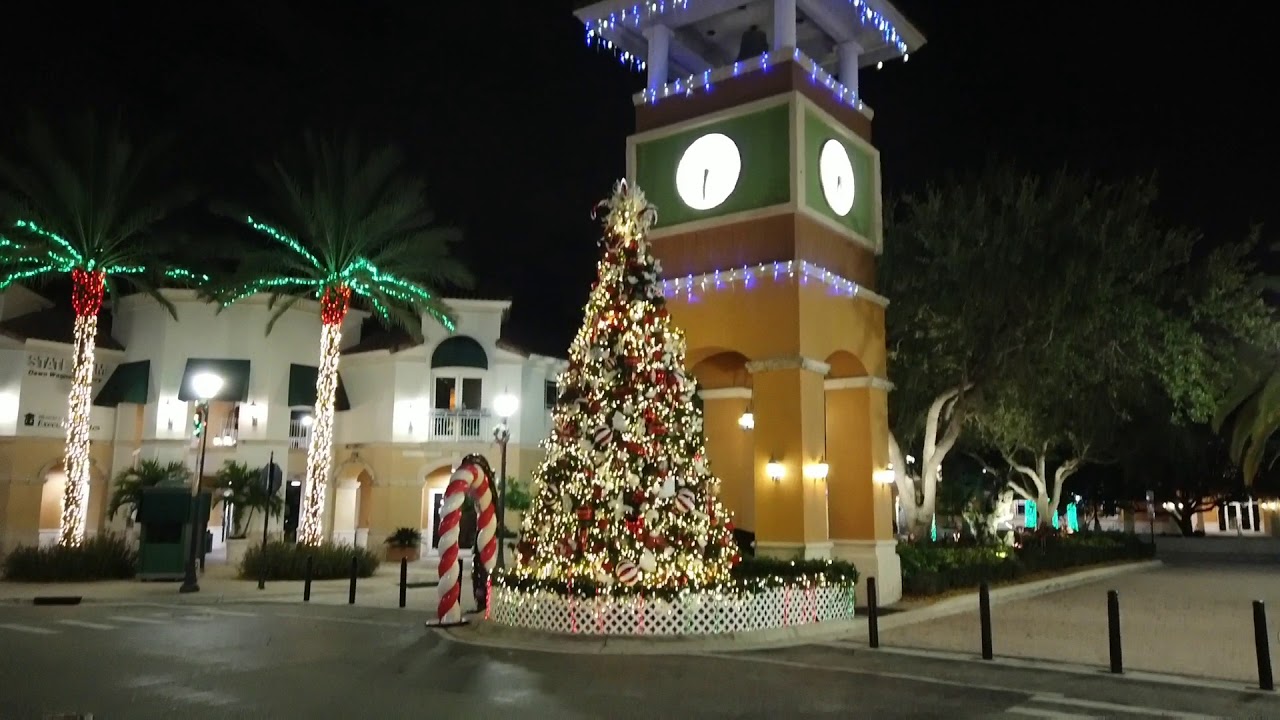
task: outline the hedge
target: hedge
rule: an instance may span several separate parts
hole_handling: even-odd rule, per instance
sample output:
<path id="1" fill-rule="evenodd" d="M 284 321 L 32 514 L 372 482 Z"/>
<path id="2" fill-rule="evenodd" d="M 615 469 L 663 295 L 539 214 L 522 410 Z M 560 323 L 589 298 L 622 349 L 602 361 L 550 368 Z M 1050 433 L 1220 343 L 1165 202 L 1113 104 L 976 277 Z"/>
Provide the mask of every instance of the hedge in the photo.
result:
<path id="1" fill-rule="evenodd" d="M 936 543 L 902 543 L 897 547 L 902 566 L 904 594 L 918 596 L 936 595 L 951 590 L 977 587 L 983 580 L 990 583 L 1015 580 L 1033 573 L 1062 570 L 1111 562 L 1143 560 L 1154 557 L 1154 545 L 1142 542 L 1136 535 L 1116 532 L 1064 535 L 1044 533 L 1024 536 L 1021 547 L 1013 548 L 1001 546 L 965 546 Z"/>
<path id="2" fill-rule="evenodd" d="M 3 559 L 3 575 L 6 580 L 29 582 L 65 582 L 128 579 L 137 574 L 137 554 L 120 535 L 104 534 L 88 538 L 79 546 L 19 546 Z"/>
<path id="3" fill-rule="evenodd" d="M 312 557 L 312 580 L 342 579 L 350 577 L 352 558 L 356 558 L 358 577 L 369 577 L 373 575 L 380 563 L 379 557 L 369 550 L 345 544 L 326 543 L 314 546 L 274 541 L 263 546 L 255 545 L 247 549 L 239 568 L 241 579 L 257 579 L 264 562 L 266 571 L 265 580 L 304 580 L 307 558 Z"/>

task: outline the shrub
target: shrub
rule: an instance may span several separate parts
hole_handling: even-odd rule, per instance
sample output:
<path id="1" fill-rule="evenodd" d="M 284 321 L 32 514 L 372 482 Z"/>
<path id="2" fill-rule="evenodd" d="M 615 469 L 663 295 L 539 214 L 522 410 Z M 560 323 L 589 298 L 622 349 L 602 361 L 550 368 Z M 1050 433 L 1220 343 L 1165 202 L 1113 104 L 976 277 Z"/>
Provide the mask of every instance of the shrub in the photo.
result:
<path id="1" fill-rule="evenodd" d="M 902 543 L 897 547 L 902 566 L 904 594 L 920 596 L 935 595 L 954 589 L 977 587 L 980 583 L 1014 580 L 1031 573 L 1060 570 L 1117 561 L 1148 559 L 1154 556 L 1154 546 L 1141 541 L 1136 535 L 1116 532 L 1082 533 L 1067 535 L 1050 532 L 1036 532 L 1022 536 L 1022 546 L 1018 548 L 998 546 L 961 546 L 936 543 Z"/>
<path id="2" fill-rule="evenodd" d="M 404 527 L 399 527 L 384 541 L 387 545 L 398 548 L 416 548 L 420 546 L 422 539 L 422 534 L 420 530 L 416 528 Z"/>
<path id="3" fill-rule="evenodd" d="M 246 579 L 256 579 L 265 566 L 265 580 L 305 580 L 307 557 L 312 558 L 312 580 L 323 580 L 349 578 L 352 558 L 356 559 L 358 577 L 371 577 L 380 563 L 378 556 L 368 550 L 345 544 L 327 543 L 315 546 L 275 541 L 262 546 L 257 544 L 246 551 L 239 569 L 240 577 Z"/>
<path id="4" fill-rule="evenodd" d="M 88 539 L 78 547 L 52 546 L 44 547 L 18 546 L 3 561 L 3 575 L 6 580 L 29 582 L 56 582 L 89 581 L 133 578 L 137 571 L 137 554 L 120 535 L 102 534 Z"/>

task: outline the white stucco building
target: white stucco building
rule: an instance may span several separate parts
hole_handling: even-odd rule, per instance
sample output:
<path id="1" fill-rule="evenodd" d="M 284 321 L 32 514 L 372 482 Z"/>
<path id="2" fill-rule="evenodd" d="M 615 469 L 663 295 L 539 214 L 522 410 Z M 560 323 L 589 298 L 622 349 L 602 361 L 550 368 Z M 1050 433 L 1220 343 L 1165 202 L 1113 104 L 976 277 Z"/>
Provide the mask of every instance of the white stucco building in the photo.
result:
<path id="1" fill-rule="evenodd" d="M 366 322 L 367 315 L 352 311 L 344 326 L 333 471 L 324 528 L 333 539 L 376 547 L 399 526 L 423 529 L 425 551 L 432 543 L 437 499 L 458 459 L 469 453 L 483 453 L 498 472 L 499 450 L 492 433 L 501 420 L 493 411 L 495 398 L 504 393 L 518 397 L 518 409 L 509 420 L 508 475 L 527 480 L 542 455 L 538 445 L 548 432 L 556 378 L 565 361 L 523 352 L 500 338 L 509 300 L 450 299 L 458 327 L 452 334 L 431 319 L 424 320 L 424 343 Z M 179 313 L 176 321 L 153 299 L 138 294 L 117 300 L 100 325 L 92 421 L 93 480 L 90 493 L 89 532 L 108 526 L 105 510 L 110 478 L 139 459 L 182 460 L 196 469 L 200 449 L 193 438 L 192 418 L 196 406 L 189 379 L 199 372 L 215 372 L 225 380 L 218 397 L 211 402 L 205 482 L 229 459 L 261 467 L 273 456 L 284 471 L 286 508 L 283 526 L 277 517 L 270 530 L 290 532 L 296 520 L 299 481 L 305 473 L 307 438 L 320 340 L 319 303 L 298 302 L 267 335 L 268 297 L 250 297 L 221 312 L 188 290 L 165 290 Z M 19 544 L 54 541 L 61 507 L 63 423 L 70 380 L 72 315 L 29 290 L 16 287 L 0 294 L 0 553 Z M 210 523 L 221 545 L 221 519 L 217 508 Z"/>

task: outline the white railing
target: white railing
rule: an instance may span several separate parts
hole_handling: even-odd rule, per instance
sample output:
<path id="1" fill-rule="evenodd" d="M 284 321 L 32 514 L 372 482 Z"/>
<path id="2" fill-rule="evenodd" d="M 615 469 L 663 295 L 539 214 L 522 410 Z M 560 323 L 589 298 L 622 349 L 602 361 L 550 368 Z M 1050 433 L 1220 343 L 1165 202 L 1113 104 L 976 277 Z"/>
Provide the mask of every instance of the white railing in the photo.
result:
<path id="1" fill-rule="evenodd" d="M 436 409 L 431 411 L 431 439 L 442 441 L 478 441 L 483 439 L 482 427 L 489 412 L 480 410 L 469 410 L 453 411 Z"/>
<path id="2" fill-rule="evenodd" d="M 300 420 L 296 419 L 291 419 L 289 429 L 289 446 L 293 449 L 307 449 L 309 445 L 310 431 L 310 424 L 304 423 Z"/>

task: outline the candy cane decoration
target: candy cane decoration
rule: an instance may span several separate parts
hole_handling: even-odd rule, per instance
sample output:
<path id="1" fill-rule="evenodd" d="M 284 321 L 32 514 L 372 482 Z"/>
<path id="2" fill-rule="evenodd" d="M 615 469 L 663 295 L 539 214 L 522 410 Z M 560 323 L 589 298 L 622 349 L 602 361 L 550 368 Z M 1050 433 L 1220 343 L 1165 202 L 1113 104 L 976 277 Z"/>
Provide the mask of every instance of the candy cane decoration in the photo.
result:
<path id="1" fill-rule="evenodd" d="M 441 624 L 459 623 L 463 617 L 460 603 L 461 583 L 458 561 L 461 510 L 466 494 L 471 493 L 478 511 L 477 522 L 479 529 L 480 559 L 486 569 L 492 572 L 496 560 L 497 540 L 496 516 L 487 470 L 481 465 L 482 459 L 467 456 L 450 478 L 441 506 L 440 536 L 439 589 L 438 619 Z"/>

